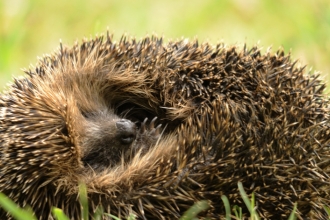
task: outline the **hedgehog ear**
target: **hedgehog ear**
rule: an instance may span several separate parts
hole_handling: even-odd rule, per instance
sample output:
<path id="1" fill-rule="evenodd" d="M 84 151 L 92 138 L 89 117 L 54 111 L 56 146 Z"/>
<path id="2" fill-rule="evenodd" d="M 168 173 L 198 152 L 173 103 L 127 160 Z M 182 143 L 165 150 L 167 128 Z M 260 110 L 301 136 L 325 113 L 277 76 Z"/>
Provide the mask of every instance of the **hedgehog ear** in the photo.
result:
<path id="1" fill-rule="evenodd" d="M 61 133 L 65 136 L 69 136 L 69 132 L 66 126 L 64 126 L 61 131 Z"/>

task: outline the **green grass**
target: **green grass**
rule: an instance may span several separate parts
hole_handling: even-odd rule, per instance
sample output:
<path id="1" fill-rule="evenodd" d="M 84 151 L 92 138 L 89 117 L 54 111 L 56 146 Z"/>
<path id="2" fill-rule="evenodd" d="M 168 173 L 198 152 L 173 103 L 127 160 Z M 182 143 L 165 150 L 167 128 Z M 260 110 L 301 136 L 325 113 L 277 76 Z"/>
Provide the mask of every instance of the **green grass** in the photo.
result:
<path id="1" fill-rule="evenodd" d="M 11 214 L 16 220 L 37 220 L 30 209 L 24 209 L 20 208 L 12 201 L 7 197 L 4 194 L 0 193 L 0 206 L 5 210 Z M 259 220 L 260 218 L 256 211 L 254 194 L 252 192 L 251 198 L 245 193 L 243 186 L 241 182 L 239 182 L 238 187 L 240 194 L 245 204 L 249 211 L 250 215 L 249 220 Z M 208 201 L 199 201 L 194 204 L 191 208 L 186 211 L 180 219 L 181 220 L 197 220 L 200 212 L 206 211 L 209 207 Z M 242 208 L 237 206 L 233 206 L 234 215 L 232 215 L 230 206 L 229 201 L 227 197 L 223 195 L 221 198 L 224 204 L 226 213 L 225 220 L 235 219 L 240 220 L 244 219 L 243 217 Z M 82 206 L 82 220 L 89 220 L 88 208 L 87 195 L 87 191 L 85 186 L 82 183 L 79 190 L 80 194 L 80 202 Z M 69 218 L 65 215 L 61 209 L 54 207 L 52 210 L 52 214 L 56 220 L 69 220 Z M 119 218 L 108 213 L 104 213 L 102 209 L 98 209 L 94 215 L 92 219 L 97 220 L 101 220 L 103 216 L 109 216 L 116 220 L 120 220 Z M 295 214 L 297 206 L 295 205 L 291 214 L 287 220 L 295 220 L 296 218 Z M 132 214 L 126 218 L 128 220 L 134 220 L 137 218 Z M 325 207 L 326 212 L 330 215 L 330 209 L 327 207 Z"/>
<path id="2" fill-rule="evenodd" d="M 0 206 L 5 210 L 11 214 L 16 220 L 36 220 L 36 219 L 33 214 L 33 212 L 29 209 L 22 209 L 18 207 L 15 203 L 2 193 L 0 193 Z"/>
<path id="3" fill-rule="evenodd" d="M 214 44 L 221 41 L 227 44 L 240 44 L 247 43 L 250 47 L 260 41 L 260 46 L 266 48 L 271 45 L 275 51 L 282 45 L 288 53 L 291 49 L 294 59 L 300 59 L 302 63 L 321 71 L 327 79 L 330 79 L 326 74 L 330 72 L 329 62 L 330 58 L 330 4 L 328 0 L 294 0 L 290 1 L 280 0 L 275 1 L 271 0 L 260 1 L 256 0 L 245 1 L 241 0 L 204 0 L 179 1 L 173 0 L 163 1 L 141 0 L 113 1 L 99 0 L 73 0 L 69 1 L 61 0 L 53 1 L 31 0 L 0 0 L 0 91 L 10 79 L 12 75 L 16 76 L 23 73 L 20 69 L 36 63 L 36 57 L 53 51 L 58 47 L 60 38 L 66 44 L 72 45 L 75 40 L 80 40 L 84 37 L 90 37 L 101 33 L 105 33 L 107 29 L 118 39 L 124 33 L 140 38 L 148 34 L 156 33 L 166 39 L 175 39 L 183 37 L 192 39 L 196 37 L 202 41 L 207 40 Z"/>

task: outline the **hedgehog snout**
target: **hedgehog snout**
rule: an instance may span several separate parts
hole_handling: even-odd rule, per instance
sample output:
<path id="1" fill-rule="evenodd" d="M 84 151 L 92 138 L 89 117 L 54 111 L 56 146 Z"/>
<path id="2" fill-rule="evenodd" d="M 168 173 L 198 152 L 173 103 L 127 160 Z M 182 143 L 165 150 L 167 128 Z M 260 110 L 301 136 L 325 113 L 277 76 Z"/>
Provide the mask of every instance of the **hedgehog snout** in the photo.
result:
<path id="1" fill-rule="evenodd" d="M 137 129 L 136 124 L 127 119 L 120 119 L 120 120 L 116 122 L 117 131 L 117 135 L 118 135 L 122 144 L 126 144 L 128 145 L 132 143 L 135 140 L 136 136 L 136 131 Z"/>

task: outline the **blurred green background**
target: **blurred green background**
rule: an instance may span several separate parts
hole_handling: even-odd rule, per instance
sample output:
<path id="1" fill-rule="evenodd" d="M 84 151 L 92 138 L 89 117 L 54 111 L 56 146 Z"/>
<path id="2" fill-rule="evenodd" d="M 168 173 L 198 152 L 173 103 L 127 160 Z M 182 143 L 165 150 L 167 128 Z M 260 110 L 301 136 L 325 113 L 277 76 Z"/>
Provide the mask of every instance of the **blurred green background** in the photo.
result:
<path id="1" fill-rule="evenodd" d="M 58 0 L 54 1 L 32 0 L 0 0 L 0 91 L 11 80 L 12 76 L 17 76 L 22 74 L 21 68 L 27 67 L 31 64 L 35 64 L 38 56 L 53 52 L 58 46 L 61 38 L 64 44 L 72 45 L 74 41 L 104 33 L 108 30 L 114 34 L 114 38 L 119 40 L 121 35 L 125 33 L 139 38 L 155 33 L 168 39 L 188 38 L 192 39 L 197 38 L 201 41 L 207 40 L 214 44 L 221 42 L 228 44 L 247 44 L 250 48 L 257 43 L 265 49 L 272 46 L 274 52 L 282 45 L 287 52 L 292 51 L 293 59 L 299 59 L 301 63 L 320 71 L 324 79 L 329 82 L 330 76 L 330 0 L 244 0 L 192 0 L 188 1 L 172 0 L 161 1 L 153 0 Z"/>

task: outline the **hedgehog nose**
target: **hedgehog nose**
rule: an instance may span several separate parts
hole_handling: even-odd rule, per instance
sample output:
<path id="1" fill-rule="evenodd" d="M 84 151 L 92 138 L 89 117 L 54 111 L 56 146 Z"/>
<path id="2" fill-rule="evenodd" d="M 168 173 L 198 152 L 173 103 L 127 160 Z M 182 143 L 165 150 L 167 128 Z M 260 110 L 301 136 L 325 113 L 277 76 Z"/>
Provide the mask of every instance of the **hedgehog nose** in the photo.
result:
<path id="1" fill-rule="evenodd" d="M 120 119 L 120 120 L 116 122 L 117 132 L 119 136 L 120 140 L 122 144 L 130 144 L 135 140 L 136 136 L 136 127 L 135 123 L 131 122 L 130 120 L 124 119 Z"/>

